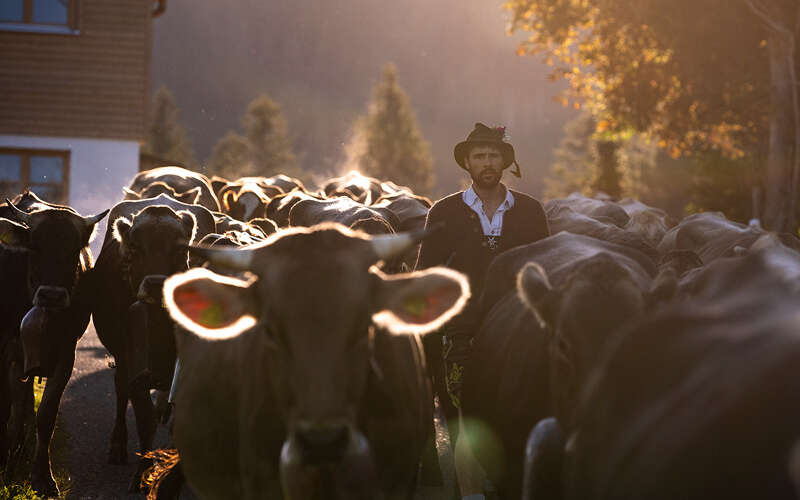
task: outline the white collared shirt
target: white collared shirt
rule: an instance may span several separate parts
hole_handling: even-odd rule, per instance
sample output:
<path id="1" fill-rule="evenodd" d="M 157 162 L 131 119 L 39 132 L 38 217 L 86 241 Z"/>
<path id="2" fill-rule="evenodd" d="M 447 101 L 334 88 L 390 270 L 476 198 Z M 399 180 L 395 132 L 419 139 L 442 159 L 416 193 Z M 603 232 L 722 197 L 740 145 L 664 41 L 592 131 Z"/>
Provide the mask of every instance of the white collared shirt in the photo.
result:
<path id="1" fill-rule="evenodd" d="M 506 196 L 504 200 L 497 209 L 490 220 L 484 211 L 482 201 L 471 186 L 462 194 L 462 198 L 466 205 L 470 207 L 478 215 L 485 236 L 501 236 L 504 212 L 514 206 L 515 200 L 513 195 L 510 190 L 506 187 Z"/>

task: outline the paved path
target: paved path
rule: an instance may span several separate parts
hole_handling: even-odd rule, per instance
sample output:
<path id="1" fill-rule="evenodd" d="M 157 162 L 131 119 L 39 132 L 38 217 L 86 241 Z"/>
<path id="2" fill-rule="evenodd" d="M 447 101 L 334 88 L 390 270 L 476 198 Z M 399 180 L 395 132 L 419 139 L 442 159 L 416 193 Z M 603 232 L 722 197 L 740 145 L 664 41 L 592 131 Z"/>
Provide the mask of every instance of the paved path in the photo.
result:
<path id="1" fill-rule="evenodd" d="M 61 402 L 60 419 L 68 435 L 68 466 L 71 482 L 67 499 L 144 499 L 144 495 L 127 495 L 127 489 L 136 467 L 138 444 L 133 411 L 129 403 L 127 422 L 129 438 L 128 443 L 128 465 L 111 465 L 107 463 L 108 446 L 114 418 L 115 402 L 113 371 L 108 365 L 113 359 L 97 338 L 94 328 L 91 324 L 77 346 L 76 361 L 71 378 Z M 160 426 L 154 443 L 157 447 L 167 445 L 167 434 L 164 426 Z"/>
<path id="2" fill-rule="evenodd" d="M 128 441 L 128 465 L 111 465 L 107 463 L 108 446 L 114 418 L 115 403 L 113 369 L 108 366 L 113 359 L 97 338 L 94 328 L 91 324 L 78 344 L 74 370 L 61 402 L 60 421 L 68 435 L 67 469 L 70 475 L 71 483 L 66 497 L 71 500 L 144 499 L 144 495 L 127 495 L 127 489 L 136 467 L 138 443 L 133 412 L 130 404 L 127 411 Z M 452 497 L 443 491 L 453 492 L 455 477 L 449 452 L 446 425 L 437 418 L 436 424 L 438 453 L 444 465 L 444 488 L 424 488 L 418 492 L 417 500 L 432 500 Z M 165 446 L 169 441 L 165 426 L 159 426 L 155 447 Z M 187 492 L 182 498 L 190 498 L 191 494 Z"/>

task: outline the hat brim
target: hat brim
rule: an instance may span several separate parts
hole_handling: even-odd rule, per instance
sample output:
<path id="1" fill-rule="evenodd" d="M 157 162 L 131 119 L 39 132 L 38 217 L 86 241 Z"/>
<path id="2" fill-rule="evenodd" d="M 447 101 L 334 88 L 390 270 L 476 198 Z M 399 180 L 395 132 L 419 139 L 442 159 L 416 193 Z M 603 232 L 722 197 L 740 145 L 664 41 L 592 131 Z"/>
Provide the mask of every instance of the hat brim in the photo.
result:
<path id="1" fill-rule="evenodd" d="M 507 168 L 515 161 L 515 152 L 513 147 L 511 144 L 504 142 L 478 141 L 462 141 L 455 146 L 454 151 L 454 156 L 455 160 L 461 168 L 466 169 L 464 162 L 465 158 L 470 147 L 482 145 L 486 145 L 499 148 L 504 160 L 503 169 Z"/>

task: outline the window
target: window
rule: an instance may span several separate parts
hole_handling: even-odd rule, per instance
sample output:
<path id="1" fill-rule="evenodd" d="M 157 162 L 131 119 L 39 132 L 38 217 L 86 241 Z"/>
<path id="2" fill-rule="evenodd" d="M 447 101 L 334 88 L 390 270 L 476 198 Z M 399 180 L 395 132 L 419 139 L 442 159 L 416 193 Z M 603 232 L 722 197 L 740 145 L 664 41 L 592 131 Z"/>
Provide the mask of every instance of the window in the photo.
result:
<path id="1" fill-rule="evenodd" d="M 33 150 L 11 149 L 0 148 L 0 200 L 13 197 L 28 188 L 38 196 L 48 202 L 64 204 L 68 203 L 69 151 Z"/>
<path id="2" fill-rule="evenodd" d="M 69 33 L 77 27 L 77 6 L 78 0 L 0 0 L 0 29 L 17 29 L 23 31 L 42 31 L 63 32 L 66 28 Z"/>

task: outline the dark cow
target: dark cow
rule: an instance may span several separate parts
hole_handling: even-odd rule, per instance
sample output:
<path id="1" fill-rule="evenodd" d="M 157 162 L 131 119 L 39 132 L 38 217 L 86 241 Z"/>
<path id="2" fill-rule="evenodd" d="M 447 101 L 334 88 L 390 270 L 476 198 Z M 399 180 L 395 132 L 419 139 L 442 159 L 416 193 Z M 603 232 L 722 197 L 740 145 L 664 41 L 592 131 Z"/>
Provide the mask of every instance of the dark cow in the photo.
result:
<path id="1" fill-rule="evenodd" d="M 546 239 L 510 250 L 496 257 L 489 269 L 480 307 L 485 311 L 482 323 L 473 341 L 473 357 L 466 366 L 462 397 L 462 406 L 473 451 L 503 498 L 519 498 L 522 475 L 523 449 L 527 434 L 539 419 L 554 414 L 569 424 L 577 392 L 593 365 L 598 352 L 615 329 L 645 310 L 656 268 L 647 256 L 633 249 L 588 237 L 563 232 Z M 523 293 L 516 291 L 518 278 Z"/>
<path id="2" fill-rule="evenodd" d="M 155 182 L 162 182 L 169 186 L 176 193 L 185 193 L 197 188 L 201 191 L 196 203 L 212 211 L 220 211 L 219 203 L 208 179 L 205 175 L 175 166 L 155 168 L 138 173 L 131 182 L 127 189 L 132 192 L 139 193 Z"/>
<path id="3" fill-rule="evenodd" d="M 24 318 L 19 329 L 24 359 L 23 376 L 42 376 L 48 378 L 36 418 L 37 439 L 31 475 L 31 485 L 37 493 L 46 496 L 58 495 L 58 490 L 51 473 L 49 447 L 62 394 L 72 372 L 77 341 L 83 334 L 88 324 L 90 299 L 85 278 L 91 264 L 91 256 L 88 247 L 95 226 L 109 211 L 90 217 L 83 217 L 68 207 L 28 201 L 24 210 L 8 202 L 7 208 L 13 220 L 28 227 L 24 245 L 27 251 L 27 286 L 17 292 L 25 293 L 33 305 Z"/>
<path id="4" fill-rule="evenodd" d="M 297 203 L 304 200 L 318 200 L 323 199 L 300 190 L 296 190 L 286 194 L 277 196 L 271 199 L 266 208 L 266 217 L 275 222 L 277 226 L 282 228 L 289 226 L 289 219 L 291 208 Z"/>
<path id="5" fill-rule="evenodd" d="M 370 205 L 379 199 L 383 194 L 391 194 L 384 191 L 380 180 L 366 176 L 356 171 L 351 171 L 341 177 L 331 179 L 322 186 L 322 190 L 327 197 L 346 196 L 365 205 Z"/>
<path id="6" fill-rule="evenodd" d="M 126 411 L 130 399 L 135 413 L 141 452 L 151 450 L 157 418 L 148 391 L 152 387 L 162 390 L 169 390 L 175 358 L 175 349 L 172 323 L 162 305 L 161 286 L 167 276 L 184 271 L 188 268 L 188 252 L 185 245 L 194 239 L 196 231 L 195 216 L 186 211 L 176 211 L 164 205 L 146 206 L 132 216 L 115 218 L 108 229 L 114 236 L 105 240 L 93 272 L 93 291 L 95 298 L 92 312 L 98 337 L 115 359 L 116 416 L 111 438 L 109 463 L 127 463 L 127 440 Z M 134 490 L 138 485 L 138 472 L 131 486 Z"/>
<path id="7" fill-rule="evenodd" d="M 335 199 L 321 200 L 302 200 L 292 206 L 289 217 L 289 225 L 308 227 L 324 222 L 335 222 L 349 227 L 361 220 L 374 219 L 385 221 L 390 231 L 396 232 L 400 225 L 399 220 L 393 212 L 386 208 L 379 208 L 368 207 L 347 197 L 340 197 Z"/>
<path id="8" fill-rule="evenodd" d="M 270 177 L 257 177 L 252 178 L 246 177 L 238 180 L 258 179 L 258 183 L 263 186 L 272 186 L 280 188 L 284 193 L 288 193 L 294 190 L 298 190 L 308 192 L 307 188 L 299 179 L 288 176 L 284 174 L 278 174 Z"/>
<path id="9" fill-rule="evenodd" d="M 184 193 L 176 193 L 174 189 L 162 181 L 157 181 L 147 186 L 140 192 L 135 192 L 126 187 L 122 188 L 125 195 L 124 200 L 135 200 L 153 198 L 158 196 L 164 194 L 178 201 L 189 204 L 195 204 L 199 200 L 201 192 L 200 188 L 196 187 Z"/>
<path id="10" fill-rule="evenodd" d="M 406 234 L 371 237 L 332 223 L 312 228 L 294 228 L 274 234 L 266 242 L 247 249 L 192 249 L 214 264 L 249 273 L 237 278 L 221 276 L 199 268 L 166 280 L 165 299 L 173 318 L 188 330 L 176 333 L 181 366 L 176 393 L 174 436 L 186 478 L 194 491 L 204 498 L 279 498 L 279 477 L 286 498 L 412 498 L 420 454 L 429 433 L 433 407 L 418 336 L 404 334 L 432 331 L 463 308 L 469 293 L 465 277 L 444 268 L 387 277 L 372 265 L 403 252 L 417 241 Z"/>
<path id="11" fill-rule="evenodd" d="M 619 499 L 758 499 L 797 500 L 799 485 L 800 402 L 797 397 L 800 385 L 795 373 L 800 357 L 797 306 L 800 277 L 800 256 L 791 250 L 774 248 L 739 258 L 722 258 L 704 268 L 705 282 L 688 297 L 667 307 L 621 332 L 583 392 L 578 415 L 579 427 L 568 438 L 568 447 L 532 446 L 529 490 L 538 491 L 539 465 L 559 463 L 558 453 L 563 454 L 562 469 L 549 476 L 560 478 L 561 488 L 554 497 L 568 500 Z M 537 443 L 553 442 L 542 428 Z"/>
<path id="12" fill-rule="evenodd" d="M 567 206 L 555 206 L 548 211 L 547 216 L 551 234 L 556 234 L 562 231 L 589 236 L 606 241 L 630 247 L 640 251 L 654 260 L 658 260 L 658 253 L 655 248 L 646 241 L 640 234 L 622 229 L 613 223 L 612 219 L 604 217 L 591 217 L 577 212 Z"/>
<path id="13" fill-rule="evenodd" d="M 578 193 L 572 193 L 568 197 L 561 199 L 548 200 L 544 205 L 545 211 L 549 217 L 551 210 L 557 210 L 561 207 L 565 206 L 571 208 L 575 212 L 604 221 L 609 220 L 618 227 L 624 229 L 631 219 L 624 208 L 611 201 L 588 198 Z"/>
<path id="14" fill-rule="evenodd" d="M 660 209 L 652 207 L 633 199 L 626 198 L 616 203 L 623 208 L 630 218 L 629 222 L 625 225 L 625 230 L 638 234 L 644 238 L 646 242 L 656 248 L 663 238 L 667 231 L 675 225 L 675 221 L 667 213 Z"/>
<path id="15" fill-rule="evenodd" d="M 28 294 L 20 292 L 28 287 L 28 258 L 26 246 L 28 234 L 25 226 L 0 218 L 0 282 L 3 288 L 0 294 L 0 471 L 4 470 L 10 459 L 16 458 L 21 453 L 24 443 L 24 428 L 26 420 L 33 415 L 33 402 L 32 379 L 23 382 L 23 352 L 19 336 L 19 328 L 21 320 L 32 305 Z"/>
<path id="16" fill-rule="evenodd" d="M 384 208 L 389 210 L 397 217 L 399 224 L 397 228 L 397 232 L 410 232 L 420 230 L 424 228 L 428 211 L 432 205 L 431 201 L 424 197 L 415 195 L 409 192 L 403 191 L 399 191 L 390 195 L 384 195 L 371 206 L 371 208 Z M 418 246 L 411 249 L 401 260 L 409 270 L 413 268 L 416 262 L 419 251 Z"/>
<path id="17" fill-rule="evenodd" d="M 232 217 L 241 221 L 246 222 L 254 218 L 261 218 L 265 217 L 266 211 L 266 206 L 269 202 L 270 198 L 283 193 L 278 187 L 270 187 L 264 188 L 253 182 L 238 184 L 230 184 L 222 189 L 220 201 L 224 212 L 228 214 Z"/>
<path id="18" fill-rule="evenodd" d="M 109 221 L 112 222 L 120 218 L 129 218 L 145 208 L 149 206 L 155 206 L 159 205 L 169 207 L 175 211 L 184 211 L 189 212 L 194 216 L 196 224 L 196 232 L 199 238 L 207 234 L 216 232 L 217 222 L 213 213 L 204 207 L 199 205 L 191 205 L 177 201 L 166 195 L 163 194 L 156 197 L 142 200 L 131 200 L 123 201 L 114 206 L 109 215 Z M 113 231 L 107 229 L 104 240 L 104 244 L 111 239 L 113 239 Z"/>
<path id="19" fill-rule="evenodd" d="M 214 233 L 223 234 L 229 231 L 236 231 L 250 234 L 253 238 L 260 239 L 264 239 L 268 235 L 274 233 L 277 229 L 274 223 L 266 219 L 252 219 L 260 222 L 259 225 L 250 224 L 249 222 L 243 222 L 223 213 L 213 213 L 216 224 Z M 266 231 L 262 230 L 260 224 L 266 228 Z"/>

